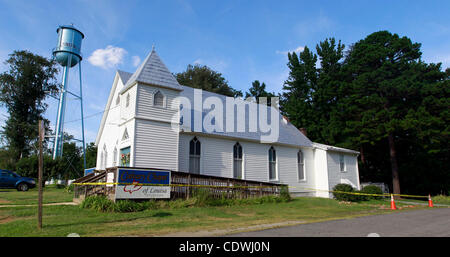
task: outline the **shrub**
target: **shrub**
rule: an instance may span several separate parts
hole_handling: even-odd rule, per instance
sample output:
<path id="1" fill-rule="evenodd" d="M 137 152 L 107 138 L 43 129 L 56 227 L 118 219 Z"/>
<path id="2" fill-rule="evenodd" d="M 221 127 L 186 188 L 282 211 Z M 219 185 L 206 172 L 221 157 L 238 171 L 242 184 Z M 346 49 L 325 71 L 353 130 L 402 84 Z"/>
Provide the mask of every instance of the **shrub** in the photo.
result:
<path id="1" fill-rule="evenodd" d="M 357 193 L 351 185 L 340 183 L 342 184 L 337 184 L 333 189 L 333 194 L 336 200 L 341 201 L 348 201 L 355 202 L 363 200 L 361 196 L 353 194 L 348 194 L 351 193 Z M 338 191 L 339 192 L 334 192 L 334 191 Z M 340 193 L 340 192 L 344 192 L 345 193 Z"/>
<path id="2" fill-rule="evenodd" d="M 383 194 L 383 192 L 381 188 L 377 186 L 373 185 L 367 185 L 369 186 L 365 186 L 361 191 L 362 193 L 369 194 Z M 369 196 L 365 195 L 363 196 L 364 200 L 370 200 L 375 199 L 373 200 L 378 200 L 382 199 L 382 196 Z"/>
<path id="3" fill-rule="evenodd" d="M 221 197 L 217 198 L 213 197 L 209 190 L 200 188 L 193 190 L 193 196 L 189 199 L 165 200 L 157 200 L 159 201 L 151 200 L 138 201 L 130 200 L 119 200 L 115 202 L 112 201 L 105 196 L 89 196 L 81 203 L 80 207 L 83 208 L 91 209 L 102 212 L 134 212 L 143 211 L 149 209 L 186 208 L 196 206 L 200 207 L 211 206 L 225 206 L 245 204 L 254 204 L 275 203 L 291 201 L 288 191 L 281 192 L 280 196 L 271 195 L 267 196 L 251 198 L 227 198 L 224 192 Z"/>
<path id="4" fill-rule="evenodd" d="M 73 183 L 71 184 L 70 185 L 65 187 L 65 191 L 68 192 L 73 192 L 74 190 L 74 184 Z"/>
<path id="5" fill-rule="evenodd" d="M 114 207 L 115 203 L 106 197 L 104 196 L 90 196 L 83 200 L 83 201 L 80 206 L 82 208 L 92 209 L 97 211 L 104 212 L 109 212 L 114 211 Z"/>
<path id="6" fill-rule="evenodd" d="M 287 186 L 283 186 L 281 189 L 280 194 L 280 198 L 284 200 L 285 201 L 289 201 L 291 200 L 291 196 L 290 196 L 288 187 Z"/>
<path id="7" fill-rule="evenodd" d="M 135 212 L 142 211 L 148 208 L 149 207 L 145 205 L 144 202 L 139 202 L 128 200 L 118 200 L 114 205 L 113 211 L 116 212 Z"/>
<path id="8" fill-rule="evenodd" d="M 200 188 L 196 188 L 192 191 L 192 195 L 195 200 L 195 205 L 198 206 L 206 206 L 208 205 L 214 200 L 208 189 Z"/>

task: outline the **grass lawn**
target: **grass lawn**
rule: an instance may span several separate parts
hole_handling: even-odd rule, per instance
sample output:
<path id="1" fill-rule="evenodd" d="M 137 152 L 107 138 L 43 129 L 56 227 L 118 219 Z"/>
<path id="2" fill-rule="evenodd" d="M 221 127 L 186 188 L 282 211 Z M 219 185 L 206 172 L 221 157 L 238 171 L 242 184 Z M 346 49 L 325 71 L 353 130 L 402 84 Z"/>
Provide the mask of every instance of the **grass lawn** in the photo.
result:
<path id="1" fill-rule="evenodd" d="M 25 205 L 38 204 L 38 189 L 37 187 L 25 192 L 19 191 L 15 189 L 0 189 L 0 205 Z M 50 185 L 45 187 L 44 186 L 43 201 L 45 203 L 73 202 L 73 193 L 68 192 L 64 189 L 59 189 L 54 185 Z"/>
<path id="2" fill-rule="evenodd" d="M 0 208 L 0 236 L 66 236 L 70 233 L 77 233 L 83 236 L 155 236 L 169 233 L 202 231 L 220 229 L 229 229 L 247 227 L 256 225 L 292 221 L 312 222 L 355 217 L 374 214 L 391 213 L 389 209 L 389 201 L 369 201 L 358 203 L 344 203 L 329 199 L 302 197 L 304 198 L 294 198 L 291 202 L 213 207 L 198 207 L 150 210 L 132 213 L 103 213 L 88 209 L 83 209 L 78 206 L 44 206 L 43 211 L 43 228 L 40 232 L 37 228 L 37 207 L 10 207 Z M 61 189 L 54 188 L 46 191 L 48 201 L 57 202 L 71 199 L 72 195 Z M 3 191 L 0 199 L 10 199 L 11 204 L 24 203 L 31 203 L 33 195 L 26 199 L 25 194 L 38 195 L 33 190 L 22 195 L 16 202 L 12 196 L 5 197 Z M 415 206 L 398 203 L 396 207 L 402 207 L 401 211 L 428 208 L 424 206 Z M 11 191 L 12 195 L 25 192 L 17 192 Z M 50 199 L 50 195 L 55 195 L 55 199 Z"/>

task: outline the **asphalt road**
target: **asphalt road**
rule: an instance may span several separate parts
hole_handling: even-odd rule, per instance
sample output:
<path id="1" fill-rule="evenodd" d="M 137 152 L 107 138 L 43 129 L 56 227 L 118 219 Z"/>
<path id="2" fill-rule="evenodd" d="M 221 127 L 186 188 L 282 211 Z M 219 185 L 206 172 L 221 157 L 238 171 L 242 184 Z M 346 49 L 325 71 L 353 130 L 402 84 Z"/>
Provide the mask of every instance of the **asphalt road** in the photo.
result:
<path id="1" fill-rule="evenodd" d="M 245 237 L 346 237 L 364 237 L 369 236 L 392 237 L 450 237 L 450 208 L 437 208 L 435 209 L 420 210 L 414 211 L 398 212 L 390 214 L 375 215 L 356 218 L 298 225 L 259 231 L 241 233 L 228 235 L 228 236 Z"/>

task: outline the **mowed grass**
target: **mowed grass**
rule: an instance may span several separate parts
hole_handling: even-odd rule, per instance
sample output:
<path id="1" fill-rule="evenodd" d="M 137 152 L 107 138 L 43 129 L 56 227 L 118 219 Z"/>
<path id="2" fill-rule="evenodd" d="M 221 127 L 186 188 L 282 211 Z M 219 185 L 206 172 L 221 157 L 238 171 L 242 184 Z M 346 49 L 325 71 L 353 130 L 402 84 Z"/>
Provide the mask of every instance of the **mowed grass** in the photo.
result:
<path id="1" fill-rule="evenodd" d="M 0 189 L 0 205 L 29 205 L 38 204 L 38 188 L 36 187 L 25 192 L 19 191 L 15 189 Z M 58 188 L 54 185 L 50 185 L 43 188 L 43 203 L 49 203 L 72 202 L 73 200 L 73 193 L 67 191 L 63 188 Z"/>
<path id="2" fill-rule="evenodd" d="M 83 209 L 78 206 L 44 206 L 43 211 L 43 230 L 37 230 L 37 207 L 14 207 L 0 208 L 0 236 L 66 236 L 70 233 L 77 233 L 82 236 L 156 236 L 181 232 L 188 236 L 190 232 L 213 230 L 226 230 L 249 227 L 256 225 L 292 221 L 313 222 L 377 214 L 396 212 L 389 210 L 389 201 L 369 201 L 358 203 L 343 203 L 332 199 L 312 198 L 302 197 L 304 198 L 294 198 L 291 202 L 255 204 L 214 207 L 169 208 L 130 213 L 103 213 L 88 209 Z M 402 207 L 400 211 L 427 208 L 423 206 L 413 206 L 399 203 L 396 207 Z"/>

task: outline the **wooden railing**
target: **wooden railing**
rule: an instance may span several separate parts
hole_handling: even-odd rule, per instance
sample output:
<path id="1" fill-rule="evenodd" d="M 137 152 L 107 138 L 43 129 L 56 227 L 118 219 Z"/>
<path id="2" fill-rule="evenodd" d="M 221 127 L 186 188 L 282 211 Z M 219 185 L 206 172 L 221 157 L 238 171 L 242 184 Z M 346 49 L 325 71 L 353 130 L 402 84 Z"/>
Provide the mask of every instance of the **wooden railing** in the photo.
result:
<path id="1" fill-rule="evenodd" d="M 227 198 L 245 198 L 269 195 L 279 195 L 283 187 L 288 185 L 272 183 L 222 177 L 189 173 L 177 171 L 171 171 L 171 199 L 182 198 L 189 198 L 196 194 L 199 190 L 207 190 L 208 194 L 216 198 L 226 197 Z M 96 185 L 74 185 L 75 198 L 84 198 L 91 195 L 106 195 L 113 199 L 116 186 Z M 73 183 L 97 183 L 106 182 L 106 174 L 110 172 L 114 173 L 116 178 L 118 166 L 113 168 L 109 168 L 105 171 L 96 171 L 96 175 L 88 175 L 77 180 Z M 159 169 L 144 168 L 148 170 L 157 170 Z"/>

